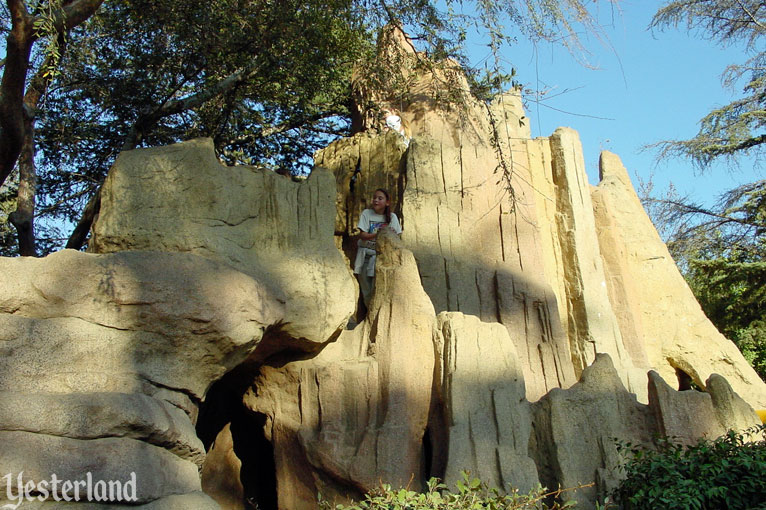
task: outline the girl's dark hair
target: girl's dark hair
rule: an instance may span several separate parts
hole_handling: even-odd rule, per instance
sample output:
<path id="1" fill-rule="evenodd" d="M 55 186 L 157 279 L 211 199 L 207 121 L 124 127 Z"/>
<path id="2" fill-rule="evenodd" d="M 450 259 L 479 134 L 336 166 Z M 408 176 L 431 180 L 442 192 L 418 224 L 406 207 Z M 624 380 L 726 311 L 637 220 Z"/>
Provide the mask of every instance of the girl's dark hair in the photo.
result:
<path id="1" fill-rule="evenodd" d="M 391 204 L 387 205 L 385 209 L 385 213 L 386 223 L 390 224 L 391 220 L 391 216 L 390 205 Z M 380 192 L 384 194 L 386 198 L 387 202 L 391 203 L 390 202 L 390 196 L 389 192 L 385 189 L 381 188 L 377 188 L 374 192 Z"/>

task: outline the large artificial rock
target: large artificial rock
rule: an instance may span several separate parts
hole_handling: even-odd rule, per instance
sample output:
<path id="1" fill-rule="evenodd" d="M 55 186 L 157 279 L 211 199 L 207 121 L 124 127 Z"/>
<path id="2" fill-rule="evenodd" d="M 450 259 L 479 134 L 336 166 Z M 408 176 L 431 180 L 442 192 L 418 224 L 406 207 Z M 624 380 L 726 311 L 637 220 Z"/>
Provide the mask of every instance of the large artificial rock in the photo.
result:
<path id="1" fill-rule="evenodd" d="M 0 259 L 0 286 L 11 290 L 0 297 L 0 391 L 36 393 L 132 392 L 153 394 L 164 388 L 179 393 L 178 398 L 201 400 L 210 383 L 248 358 L 268 329 L 277 329 L 286 317 L 282 294 L 225 264 L 186 253 L 132 252 L 98 255 L 65 250 L 43 258 Z"/>
<path id="2" fill-rule="evenodd" d="M 588 509 L 619 480 L 616 439 L 651 447 L 657 433 L 673 434 L 687 443 L 758 423 L 751 406 L 766 407 L 766 388 L 735 348 L 707 322 L 643 212 L 618 158 L 603 154 L 600 185 L 590 190 L 577 134 L 569 128 L 532 141 L 517 92 L 485 105 L 469 97 L 467 82 L 450 62 L 423 76 L 405 68 L 414 88 L 407 97 L 365 89 L 363 77 L 355 76 L 355 127 L 369 129 L 317 152 L 315 172 L 301 184 L 265 170 L 219 165 L 209 139 L 121 154 L 104 184 L 87 254 L 66 250 L 41 259 L 0 259 L 0 474 L 24 472 L 23 481 L 57 477 L 123 480 L 136 472 L 139 498 L 135 507 L 156 510 L 220 508 L 239 510 L 251 507 L 316 510 L 318 495 L 342 503 L 384 483 L 420 490 L 430 475 L 454 482 L 466 468 L 499 489 L 593 485 L 563 496 Z M 386 229 L 379 236 L 375 292 L 365 319 L 345 330 L 358 296 L 347 258 L 354 255 L 354 227 L 374 188 L 388 188 L 405 229 L 401 240 Z M 414 137 L 408 145 L 395 133 L 374 134 L 377 111 L 395 102 Z M 420 57 L 404 35 L 393 30 L 382 38 L 400 46 L 386 49 L 388 58 L 413 63 Z M 118 504 L 26 502 L 25 508 L 111 510 Z M 437 99 L 448 81 L 457 87 L 466 109 L 446 111 Z M 666 382 L 692 378 L 705 392 L 677 391 Z"/>
<path id="3" fill-rule="evenodd" d="M 614 362 L 622 366 L 625 356 L 621 333 L 607 294 L 603 266 L 596 233 L 596 228 L 579 137 L 576 132 L 568 128 L 558 128 L 551 138 L 553 176 L 557 207 L 557 225 L 563 261 L 570 345 L 577 375 L 594 361 L 597 353 L 608 353 Z"/>
<path id="4" fill-rule="evenodd" d="M 467 470 L 490 486 L 505 489 L 513 487 L 525 493 L 538 485 L 537 469 L 529 454 L 529 439 L 532 426 L 530 404 L 526 401 L 523 375 L 516 350 L 505 328 L 499 323 L 482 323 L 476 316 L 467 316 L 458 312 L 443 312 L 437 317 L 443 340 L 440 396 L 444 407 L 447 440 L 446 449 L 448 453 L 443 480 L 451 488 L 458 480 L 462 480 L 462 471 Z"/>
<path id="5" fill-rule="evenodd" d="M 655 372 L 651 371 L 649 375 L 649 406 L 655 416 L 660 434 L 685 444 L 694 444 L 701 438 L 712 440 L 730 430 L 742 431 L 760 424 L 760 419 L 753 409 L 733 391 L 727 380 L 717 374 L 712 374 L 707 382 L 709 388 L 708 392 L 689 390 L 678 392 L 674 390 Z"/>
<path id="6" fill-rule="evenodd" d="M 244 400 L 249 410 L 268 416 L 266 435 L 272 441 L 276 466 L 279 509 L 316 509 L 316 493 L 321 492 L 324 497 L 343 497 L 351 487 L 360 493 L 377 487 L 381 480 L 400 486 L 423 487 L 423 439 L 428 424 L 435 361 L 434 337 L 437 333 L 434 309 L 420 285 L 414 257 L 390 231 L 378 236 L 379 255 L 376 266 L 376 287 L 367 318 L 353 330 L 344 331 L 340 338 L 311 360 L 293 362 L 278 368 L 264 366 Z"/>
<path id="7" fill-rule="evenodd" d="M 225 173 L 226 167 L 207 168 L 207 180 L 201 177 L 213 151 L 206 141 L 121 156 L 105 187 L 100 217 L 96 223 L 91 249 L 104 254 L 88 254 L 67 250 L 42 258 L 1 259 L 0 285 L 6 290 L 0 299 L 0 408 L 0 433 L 5 444 L 15 444 L 0 455 L 0 470 L 4 473 L 24 472 L 27 479 L 48 480 L 52 473 L 72 479 L 89 470 L 95 479 L 114 480 L 134 470 L 138 475 L 139 504 L 163 501 L 164 508 L 180 504 L 166 498 L 183 494 L 212 508 L 216 506 L 208 497 L 192 496 L 201 490 L 199 472 L 205 453 L 194 427 L 198 407 L 212 383 L 242 363 L 259 363 L 283 349 L 312 352 L 339 334 L 353 310 L 356 293 L 350 273 L 333 243 L 331 222 L 323 222 L 321 201 L 332 212 L 332 175 L 320 172 L 300 186 L 280 176 L 261 175 L 249 168 Z M 253 201 L 236 199 L 231 204 L 251 204 L 251 218 L 218 197 L 234 181 L 232 192 L 252 189 Z M 199 164 L 200 188 L 181 181 L 190 176 L 178 162 Z M 134 207 L 148 216 L 134 215 L 119 207 Z M 301 271 L 305 278 L 295 279 L 291 271 Z M 183 227 L 186 220 L 197 227 Z"/>
<path id="8" fill-rule="evenodd" d="M 129 506 L 118 504 L 112 504 L 88 502 L 45 501 L 41 502 L 36 499 L 22 503 L 24 510 L 124 510 L 128 508 L 134 510 L 220 510 L 219 505 L 209 496 L 201 492 L 195 492 L 187 494 L 167 496 L 149 503 Z M 11 504 L 15 505 L 19 500 L 14 500 Z"/>
<path id="9" fill-rule="evenodd" d="M 137 503 L 144 503 L 175 494 L 191 493 L 201 490 L 198 468 L 194 463 L 185 460 L 163 448 L 150 445 L 143 441 L 110 437 L 86 440 L 15 431 L 0 431 L 0 443 L 14 447 L 0 449 L 0 468 L 4 474 L 8 473 L 14 483 L 21 474 L 23 484 L 51 480 L 54 474 L 60 480 L 77 481 L 86 479 L 87 473 L 91 474 L 92 480 L 129 482 L 135 472 L 135 495 Z M 8 495 L 5 490 L 0 497 Z M 85 499 L 84 490 L 81 497 Z"/>
<path id="10" fill-rule="evenodd" d="M 550 488 L 572 488 L 589 484 L 595 485 L 562 494 L 563 499 L 577 501 L 578 507 L 591 508 L 599 495 L 603 497 L 618 481 L 620 460 L 614 440 L 629 441 L 635 444 L 651 445 L 656 431 L 655 424 L 647 406 L 641 404 L 625 389 L 608 354 L 598 354 L 593 364 L 585 369 L 579 382 L 567 390 L 554 389 L 534 405 L 532 450 L 543 485 Z"/>
<path id="11" fill-rule="evenodd" d="M 199 139 L 171 146 L 130 151 L 120 154 L 102 187 L 100 212 L 93 226 L 88 250 L 98 253 L 132 250 L 148 250 L 168 252 L 188 252 L 223 262 L 277 291 L 286 309 L 283 330 L 288 337 L 323 343 L 345 325 L 356 304 L 356 292 L 349 268 L 333 243 L 336 186 L 332 174 L 317 168 L 305 182 L 298 183 L 271 171 L 244 166 L 227 167 L 218 162 L 211 139 Z M 334 299 L 317 299 L 320 294 Z"/>
<path id="12" fill-rule="evenodd" d="M 667 381 L 675 381 L 677 369 L 689 375 L 700 387 L 704 387 L 706 380 L 713 372 L 725 377 L 734 390 L 751 405 L 757 408 L 766 408 L 766 393 L 763 382 L 731 341 L 722 336 L 704 314 L 641 205 L 630 182 L 628 175 L 618 156 L 604 151 L 600 161 L 600 183 L 593 193 L 597 222 L 601 234 L 600 239 L 607 246 L 601 251 L 611 253 L 605 264 L 613 306 L 619 311 L 620 327 L 631 339 L 629 343 L 633 358 L 644 366 L 652 367 Z"/>
<path id="13" fill-rule="evenodd" d="M 50 480 L 53 473 L 60 479 L 79 480 L 88 471 L 94 480 L 127 480 L 131 472 L 136 472 L 138 503 L 148 504 L 182 493 L 214 509 L 212 501 L 200 495 L 199 471 L 206 453 L 195 431 L 196 409 L 211 383 L 230 370 L 256 355 L 262 338 L 279 329 L 286 316 L 282 295 L 227 265 L 188 253 L 134 252 L 94 255 L 67 250 L 42 258 L 1 259 L 0 284 L 7 290 L 0 299 L 0 435 L 4 444 L 14 446 L 0 451 L 0 471 L 14 475 L 23 472 L 25 481 Z M 155 508 L 172 508 L 178 504 L 169 502 Z"/>
<path id="14" fill-rule="evenodd" d="M 184 411 L 164 400 L 137 393 L 101 393 L 39 394 L 8 391 L 0 393 L 0 431 L 19 431 L 77 439 L 96 439 L 110 437 L 137 439 L 153 445 L 165 448 L 182 458 L 190 460 L 201 467 L 205 454 L 204 448 L 195 431 L 191 421 Z"/>

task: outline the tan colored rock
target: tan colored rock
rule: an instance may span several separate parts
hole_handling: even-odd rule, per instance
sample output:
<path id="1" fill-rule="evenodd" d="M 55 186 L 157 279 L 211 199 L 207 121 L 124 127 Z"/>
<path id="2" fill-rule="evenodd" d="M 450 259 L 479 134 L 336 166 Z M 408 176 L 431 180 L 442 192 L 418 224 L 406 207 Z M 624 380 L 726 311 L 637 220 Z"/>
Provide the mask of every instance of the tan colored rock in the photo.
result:
<path id="1" fill-rule="evenodd" d="M 352 330 L 344 331 L 340 338 L 311 360 L 290 363 L 279 369 L 264 367 L 245 401 L 251 410 L 269 415 L 272 424 L 267 433 L 274 443 L 280 508 L 291 509 L 316 508 L 315 493 L 320 490 L 325 498 L 348 493 L 348 487 L 353 487 L 361 493 L 376 487 L 382 479 L 393 485 L 417 487 L 422 486 L 422 442 L 428 422 L 434 367 L 434 336 L 436 332 L 436 320 L 433 307 L 420 286 L 414 258 L 391 233 L 379 235 L 379 254 L 376 269 L 376 289 L 367 319 Z M 309 469 L 309 477 L 302 476 Z"/>
<path id="2" fill-rule="evenodd" d="M 640 359 L 642 348 L 649 363 L 666 381 L 676 381 L 676 369 L 684 371 L 702 388 L 712 372 L 724 376 L 734 390 L 751 405 L 758 408 L 766 408 L 766 387 L 732 342 L 723 337 L 705 316 L 641 205 L 630 182 L 627 172 L 616 155 L 604 151 L 600 164 L 601 181 L 594 193 L 599 229 L 608 232 L 610 247 L 601 251 L 613 254 L 604 260 L 609 281 L 617 284 L 612 286 L 611 297 L 620 318 L 620 326 L 629 336 L 634 359 Z"/>
<path id="3" fill-rule="evenodd" d="M 200 490 L 198 468 L 194 463 L 184 460 L 162 448 L 132 439 L 110 438 L 83 440 L 14 431 L 0 431 L 0 443 L 13 447 L 0 449 L 0 472 L 7 474 L 15 481 L 21 472 L 24 485 L 29 481 L 37 483 L 44 480 L 50 481 L 55 473 L 58 480 L 85 481 L 88 472 L 94 480 L 129 482 L 135 472 L 135 494 L 137 503 L 147 503 L 156 499 L 176 494 L 192 493 Z M 7 497 L 6 491 L 2 491 L 2 497 Z M 87 497 L 83 490 L 82 499 Z"/>
<path id="4" fill-rule="evenodd" d="M 192 425 L 198 405 L 211 383 L 246 360 L 259 358 L 256 350 L 264 336 L 270 337 L 289 316 L 284 305 L 284 294 L 223 263 L 187 253 L 131 252 L 97 255 L 66 250 L 41 259 L 1 259 L 0 284 L 9 290 L 0 300 L 0 383 L 2 443 L 15 445 L 0 454 L 2 473 L 23 471 L 30 479 L 47 479 L 51 473 L 72 479 L 90 470 L 93 475 L 109 481 L 135 470 L 139 477 L 141 503 L 176 494 L 193 494 L 200 491 L 199 468 L 205 453 Z M 210 508 L 216 507 L 206 498 L 189 496 Z"/>
<path id="5" fill-rule="evenodd" d="M 725 378 L 713 373 L 708 380 L 708 392 L 701 392 L 693 390 L 676 391 L 669 386 L 657 372 L 651 371 L 649 375 L 649 405 L 656 417 L 659 433 L 684 444 L 695 444 L 699 438 L 715 439 L 729 430 L 742 431 L 760 424 L 760 419 L 753 409 L 733 391 Z"/>
<path id="6" fill-rule="evenodd" d="M 506 490 L 511 486 L 525 493 L 538 485 L 537 468 L 529 455 L 529 439 L 532 426 L 530 404 L 526 401 L 523 374 L 516 350 L 504 327 L 497 323 L 481 323 L 477 317 L 464 315 L 458 312 L 443 312 L 437 317 L 444 339 L 441 399 L 445 408 L 448 440 L 447 448 L 448 458 L 443 481 L 451 488 L 462 478 L 462 472 L 467 470 L 490 486 Z"/>
<path id="7" fill-rule="evenodd" d="M 737 394 L 733 390 L 727 380 L 723 377 L 717 374 L 711 374 L 706 383 L 706 390 L 710 394 L 715 412 L 719 422 L 725 430 L 743 431 L 755 426 L 761 425 L 761 420 L 753 408 Z"/>
<path id="8" fill-rule="evenodd" d="M 608 353 L 618 367 L 618 372 L 624 373 L 624 367 L 628 362 L 618 324 L 609 302 L 593 212 L 579 137 L 575 131 L 567 128 L 558 128 L 551 137 L 553 177 L 556 191 L 557 211 L 557 223 L 563 262 L 568 315 L 569 336 L 575 370 L 577 374 L 593 362 L 597 353 Z"/>
<path id="9" fill-rule="evenodd" d="M 181 410 L 167 402 L 136 393 L 130 394 L 108 393 L 36 394 L 10 392 L 0 392 L 0 431 L 19 431 L 77 439 L 95 439 L 109 437 L 137 439 L 166 449 L 182 458 L 201 466 L 205 455 L 204 449 L 188 416 Z"/>
<path id="10" fill-rule="evenodd" d="M 222 510 L 245 510 L 244 501 L 244 489 L 240 479 L 241 461 L 234 452 L 234 445 L 231 432 L 230 424 L 226 424 L 215 439 L 213 445 L 209 448 L 205 464 L 201 471 L 201 486 L 204 493 L 213 498 Z"/>
<path id="11" fill-rule="evenodd" d="M 677 391 L 669 386 L 657 372 L 651 371 L 649 375 L 649 407 L 653 410 L 658 426 L 659 434 L 685 444 L 695 444 L 698 438 L 714 439 L 727 431 L 718 421 L 710 394 L 693 390 Z"/>
<path id="12" fill-rule="evenodd" d="M 531 449 L 534 453 L 542 484 L 550 488 L 562 487 L 569 488 L 596 482 L 595 486 L 563 494 L 563 500 L 576 500 L 579 508 L 593 508 L 597 497 L 603 498 L 609 490 L 615 487 L 620 476 L 619 471 L 620 459 L 616 449 L 615 439 L 640 444 L 651 444 L 656 429 L 649 409 L 637 401 L 635 397 L 625 389 L 608 355 L 598 354 L 593 364 L 585 369 L 579 382 L 567 390 L 559 389 L 553 390 L 534 405 L 534 433 Z"/>
<path id="13" fill-rule="evenodd" d="M 319 343 L 325 342 L 345 325 L 356 304 L 356 292 L 350 270 L 333 243 L 335 182 L 331 173 L 318 169 L 304 182 L 298 183 L 270 171 L 243 166 L 228 167 L 218 163 L 211 139 L 199 139 L 170 146 L 124 152 L 118 157 L 102 188 L 100 213 L 93 226 L 89 250 L 98 254 L 127 250 L 150 250 L 168 252 L 188 252 L 223 262 L 280 293 L 286 309 L 284 332 L 291 337 Z M 322 296 L 334 296 L 330 301 Z"/>
<path id="14" fill-rule="evenodd" d="M 148 382 L 155 386 L 183 391 L 200 400 L 210 383 L 247 358 L 254 350 L 268 328 L 276 325 L 287 317 L 281 293 L 224 264 L 186 253 L 132 252 L 98 255 L 65 250 L 43 258 L 0 259 L 0 287 L 12 289 L 0 298 L 0 356 L 0 391 L 61 393 L 78 392 L 140 392 Z"/>
<path id="15" fill-rule="evenodd" d="M 60 501 L 62 502 L 50 501 L 40 502 L 36 500 L 25 502 L 23 505 L 24 510 L 124 510 L 128 508 L 140 510 L 221 510 L 212 498 L 201 492 L 195 492 L 190 494 L 178 495 L 172 495 L 158 499 L 146 504 L 126 507 L 127 506 L 117 504 L 113 505 L 97 503 L 91 503 L 85 502 L 79 503 Z"/>
<path id="16" fill-rule="evenodd" d="M 423 285 L 437 311 L 450 310 L 476 315 L 486 322 L 501 322 L 506 326 L 520 354 L 527 381 L 527 394 L 534 400 L 553 387 L 572 385 L 575 380 L 570 358 L 568 341 L 562 328 L 556 294 L 545 282 L 542 246 L 539 241 L 529 171 L 522 166 L 511 176 L 519 200 L 514 205 L 501 178 L 494 174 L 497 162 L 494 150 L 473 131 L 465 131 L 463 143 L 475 143 L 471 148 L 456 146 L 451 134 L 445 131 L 441 141 L 424 134 L 414 137 L 406 153 L 407 179 L 402 179 L 402 161 L 396 159 L 396 137 L 359 134 L 351 139 L 336 142 L 317 155 L 317 162 L 334 170 L 339 183 L 339 221 L 336 229 L 350 258 L 355 252 L 355 243 L 350 234 L 358 214 L 366 205 L 366 197 L 377 187 L 389 187 L 404 227 L 403 240 L 415 255 Z M 353 193 L 347 191 L 351 176 L 355 175 Z M 481 249 L 477 250 L 476 239 L 481 240 Z"/>

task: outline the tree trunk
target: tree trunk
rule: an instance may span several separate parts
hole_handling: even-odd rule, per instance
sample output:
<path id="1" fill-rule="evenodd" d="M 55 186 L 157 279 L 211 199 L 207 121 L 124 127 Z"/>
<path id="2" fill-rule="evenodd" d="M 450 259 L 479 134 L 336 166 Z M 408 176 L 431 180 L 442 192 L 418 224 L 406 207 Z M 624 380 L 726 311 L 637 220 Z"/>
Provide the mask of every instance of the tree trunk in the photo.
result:
<path id="1" fill-rule="evenodd" d="M 96 191 L 87 204 L 79 221 L 67 242 L 65 248 L 79 250 L 84 245 L 90 228 L 100 209 L 100 195 L 101 187 L 99 186 Z"/>
<path id="2" fill-rule="evenodd" d="M 25 139 L 24 90 L 30 65 L 30 58 L 32 46 L 39 37 L 34 28 L 35 23 L 38 19 L 28 13 L 25 0 L 6 0 L 11 20 L 11 29 L 7 36 L 6 54 L 0 88 L 0 186 L 4 183 L 19 159 Z M 61 35 L 86 20 L 95 13 L 104 0 L 69 0 L 62 5 L 54 20 L 55 30 Z"/>
<path id="3" fill-rule="evenodd" d="M 9 215 L 9 219 L 17 231 L 20 256 L 36 256 L 34 225 L 34 216 L 37 178 L 34 160 L 35 152 L 33 118 L 25 119 L 25 130 L 21 152 L 18 163 L 19 171 L 19 181 L 16 210 Z"/>

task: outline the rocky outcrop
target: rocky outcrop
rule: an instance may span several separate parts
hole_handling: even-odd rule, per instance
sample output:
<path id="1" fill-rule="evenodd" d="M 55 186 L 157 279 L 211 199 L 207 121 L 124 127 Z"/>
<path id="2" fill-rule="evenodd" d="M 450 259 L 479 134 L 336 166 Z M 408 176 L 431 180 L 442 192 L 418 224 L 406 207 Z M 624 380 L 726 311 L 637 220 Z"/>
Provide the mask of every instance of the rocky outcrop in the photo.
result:
<path id="1" fill-rule="evenodd" d="M 538 485 L 537 467 L 529 455 L 529 442 L 532 426 L 531 407 L 525 397 L 524 380 L 518 355 L 506 329 L 497 323 L 484 323 L 474 316 L 467 316 L 458 312 L 443 312 L 437 317 L 443 340 L 441 377 L 438 395 L 444 414 L 447 459 L 443 477 L 445 483 L 451 487 L 462 478 L 461 472 L 467 470 L 492 487 L 516 487 L 524 494 Z"/>
<path id="2" fill-rule="evenodd" d="M 598 354 L 593 364 L 585 369 L 579 382 L 568 390 L 556 389 L 534 404 L 534 422 L 533 451 L 544 486 L 570 488 L 590 484 L 594 485 L 563 494 L 563 499 L 577 501 L 579 507 L 592 508 L 595 500 L 614 487 L 620 476 L 618 469 L 621 460 L 618 454 L 616 441 L 629 441 L 635 444 L 651 445 L 656 431 L 656 425 L 648 407 L 639 403 L 635 396 L 625 389 L 609 356 L 605 354 Z"/>
<path id="3" fill-rule="evenodd" d="M 549 138 L 530 139 L 518 94 L 506 94 L 489 105 L 470 99 L 465 79 L 455 78 L 466 108 L 446 112 L 433 95 L 456 68 L 449 62 L 429 77 L 412 74 L 413 91 L 400 105 L 414 136 L 408 146 L 397 133 L 364 132 L 334 143 L 316 155 L 318 167 L 302 184 L 257 168 L 220 166 L 208 139 L 121 154 L 105 183 L 88 254 L 66 250 L 41 259 L 1 259 L 0 273 L 0 473 L 22 473 L 22 482 L 61 479 L 127 480 L 136 474 L 136 508 L 316 510 L 318 495 L 341 503 L 383 483 L 420 489 L 431 475 L 453 482 L 467 469 L 498 489 L 585 486 L 562 495 L 588 510 L 618 481 L 620 461 L 614 439 L 652 447 L 656 433 L 675 435 L 687 443 L 758 423 L 752 406 L 766 407 L 766 389 L 733 346 L 703 316 L 643 212 L 618 158 L 603 154 L 599 187 L 589 187 L 576 132 L 562 127 Z M 375 291 L 366 317 L 349 323 L 358 296 L 346 256 L 354 254 L 353 228 L 376 187 L 390 189 L 404 228 L 402 240 L 386 229 L 379 236 Z M 24 508 L 116 508 L 106 503 L 34 501 Z M 359 126 L 374 124 L 368 110 L 357 110 Z M 706 391 L 676 391 L 676 376 L 686 385 Z M 371 97 L 385 103 L 392 96 L 381 93 Z M 0 504 L 14 496 L 0 491 Z"/>
<path id="4" fill-rule="evenodd" d="M 87 254 L 66 250 L 42 259 L 3 259 L 0 279 L 6 291 L 0 303 L 0 440 L 11 447 L 0 451 L 0 471 L 16 476 L 23 472 L 23 482 L 50 480 L 54 474 L 61 480 L 83 480 L 87 472 L 95 480 L 126 482 L 136 473 L 136 502 L 174 508 L 166 499 L 198 501 L 199 507 L 213 507 L 212 501 L 201 493 L 199 473 L 205 453 L 194 427 L 198 405 L 211 383 L 252 355 L 270 327 L 278 326 L 284 315 L 284 305 L 254 280 L 224 264 L 193 255 L 152 252 L 128 252 L 105 255 Z"/>
<path id="5" fill-rule="evenodd" d="M 307 181 L 300 184 L 270 171 L 248 167 L 229 167 L 219 164 L 210 139 L 199 139 L 172 146 L 125 152 L 118 157 L 101 191 L 101 211 L 93 227 L 89 250 L 97 254 L 128 250 L 150 250 L 168 252 L 188 252 L 225 263 L 271 288 L 286 307 L 284 330 L 286 336 L 324 342 L 344 325 L 355 306 L 356 292 L 349 268 L 337 251 L 332 239 L 334 211 L 332 205 L 336 190 L 332 175 L 322 170 L 315 171 Z M 318 293 L 335 299 L 317 299 Z"/>
<path id="6" fill-rule="evenodd" d="M 357 494 L 376 488 L 382 479 L 397 485 L 423 486 L 423 440 L 428 424 L 435 359 L 434 336 L 437 332 L 433 307 L 418 282 L 416 265 L 412 255 L 391 232 L 379 240 L 380 253 L 376 267 L 376 291 L 366 319 L 353 330 L 344 331 L 338 340 L 310 360 L 291 363 L 280 368 L 264 367 L 244 398 L 247 409 L 267 416 L 267 435 L 273 442 L 277 474 L 277 492 L 280 508 L 291 509 L 315 508 L 317 491 L 327 498 L 347 496 L 349 487 Z M 299 474 L 308 472 L 314 475 L 300 478 Z"/>
<path id="7" fill-rule="evenodd" d="M 15 446 L 0 451 L 0 472 L 24 475 L 23 482 L 50 480 L 54 473 L 59 479 L 80 480 L 89 472 L 93 480 L 124 481 L 136 473 L 136 503 L 145 508 L 217 508 L 216 504 L 202 492 L 199 473 L 204 464 L 206 444 L 198 438 L 197 413 L 213 382 L 239 367 L 256 366 L 280 350 L 313 353 L 339 335 L 353 311 L 357 293 L 349 270 L 334 245 L 332 220 L 334 184 L 331 174 L 319 172 L 303 184 L 247 168 L 227 169 L 216 161 L 210 141 L 196 141 L 177 146 L 126 153 L 119 158 L 104 187 L 101 214 L 94 228 L 89 254 L 66 250 L 41 259 L 1 259 L 0 284 L 5 291 L 0 301 L 0 434 L 3 444 Z M 240 197 L 232 201 L 222 199 L 228 194 Z"/>
<path id="8" fill-rule="evenodd" d="M 616 155 L 604 151 L 600 160 L 600 184 L 593 191 L 596 218 L 604 253 L 609 253 L 605 266 L 608 276 L 610 295 L 620 321 L 620 328 L 631 338 L 627 344 L 634 360 L 641 366 L 654 368 L 666 381 L 676 381 L 676 371 L 683 371 L 699 386 L 704 388 L 708 377 L 714 372 L 726 378 L 738 394 L 758 408 L 766 408 L 766 396 L 763 383 L 732 342 L 722 336 L 705 316 L 641 205 L 631 184 L 626 170 Z"/>
<path id="9" fill-rule="evenodd" d="M 402 115 L 412 127 L 413 139 L 398 161 L 394 132 L 383 138 L 364 133 L 333 144 L 317 154 L 316 163 L 332 170 L 339 185 L 337 203 L 342 204 L 336 225 L 338 244 L 353 250 L 351 237 L 356 218 L 375 187 L 390 187 L 404 228 L 402 237 L 417 259 L 421 280 L 437 311 L 458 311 L 505 325 L 522 361 L 527 398 L 534 402 L 553 388 L 569 388 L 599 352 L 609 354 L 624 385 L 644 403 L 648 402 L 647 371 L 656 369 L 666 380 L 675 381 L 678 373 L 702 387 L 710 373 L 722 373 L 737 392 L 755 407 L 766 407 L 766 388 L 732 343 L 722 337 L 706 319 L 640 205 L 621 164 L 606 152 L 602 157 L 602 183 L 591 192 L 577 132 L 560 127 L 551 137 L 530 140 L 519 96 L 506 93 L 489 106 L 471 100 L 466 92 L 464 109 L 447 115 L 424 93 L 439 84 L 429 84 L 427 76 L 420 79 L 409 100 L 401 103 Z M 711 358 L 700 351 L 715 344 L 716 355 Z"/>

